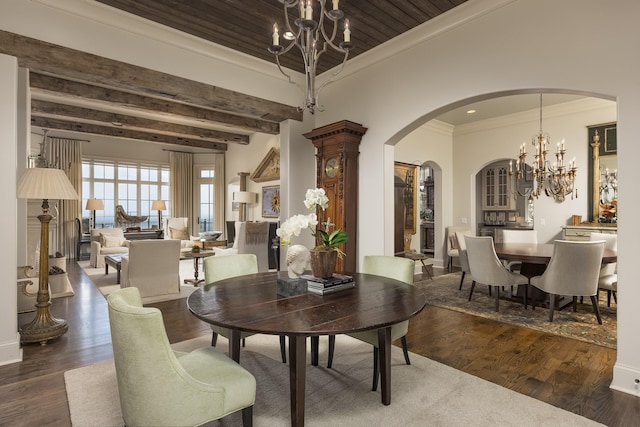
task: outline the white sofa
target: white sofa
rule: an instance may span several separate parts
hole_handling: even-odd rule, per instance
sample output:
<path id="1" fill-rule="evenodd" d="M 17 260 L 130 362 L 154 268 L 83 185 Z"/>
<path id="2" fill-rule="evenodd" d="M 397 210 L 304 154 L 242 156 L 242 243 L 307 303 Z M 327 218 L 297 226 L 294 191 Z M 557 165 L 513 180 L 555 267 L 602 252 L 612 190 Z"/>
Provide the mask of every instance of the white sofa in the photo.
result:
<path id="1" fill-rule="evenodd" d="M 180 289 L 179 265 L 180 259 L 180 242 L 176 240 L 135 240 L 130 242 L 128 255 L 122 257 L 121 276 L 121 288 L 130 287 L 138 287 L 141 297 L 146 297 L 179 293 Z"/>
<path id="2" fill-rule="evenodd" d="M 129 242 L 125 239 L 123 230 L 120 228 L 99 228 L 97 229 L 91 229 L 91 244 L 90 267 L 105 267 L 104 258 L 107 255 L 129 253 Z"/>

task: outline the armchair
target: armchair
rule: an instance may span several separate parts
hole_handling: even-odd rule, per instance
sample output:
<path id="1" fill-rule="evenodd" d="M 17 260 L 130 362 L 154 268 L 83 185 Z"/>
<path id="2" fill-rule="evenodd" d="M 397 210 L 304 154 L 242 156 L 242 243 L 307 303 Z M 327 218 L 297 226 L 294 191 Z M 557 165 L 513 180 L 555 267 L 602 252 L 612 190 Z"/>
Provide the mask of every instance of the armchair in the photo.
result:
<path id="1" fill-rule="evenodd" d="M 269 233 L 269 222 L 249 222 L 237 221 L 235 224 L 235 236 L 232 248 L 213 248 L 217 256 L 233 255 L 240 254 L 252 254 L 256 255 L 258 264 L 258 271 L 263 272 L 268 271 L 269 253 L 269 247 L 268 243 Z"/>
<path id="2" fill-rule="evenodd" d="M 449 271 L 451 271 L 453 264 L 453 258 L 459 258 L 459 248 L 458 241 L 456 237 L 456 232 L 461 232 L 466 235 L 471 233 L 470 228 L 465 226 L 447 226 L 446 229 L 446 240 L 448 261 L 447 266 Z"/>
<path id="3" fill-rule="evenodd" d="M 554 251 L 545 271 L 542 275 L 531 278 L 531 285 L 549 294 L 549 321 L 552 322 L 555 306 L 555 295 L 573 296 L 574 310 L 576 310 L 576 297 L 590 296 L 598 324 L 602 323 L 597 301 L 595 297 L 598 292 L 598 281 L 605 245 L 605 241 L 569 241 L 555 240 L 554 245 Z"/>
<path id="4" fill-rule="evenodd" d="M 459 290 L 461 290 L 465 277 L 467 273 L 471 274 L 469 263 L 468 255 L 465 240 L 465 232 L 457 231 L 456 230 L 455 235 L 457 240 L 460 264 L 462 273 L 460 282 L 459 286 Z"/>
<path id="5" fill-rule="evenodd" d="M 123 230 L 120 228 L 107 228 L 95 229 L 95 228 L 90 231 L 91 237 L 90 267 L 105 267 L 104 258 L 107 255 L 128 253 L 129 249 L 129 242 L 125 239 Z"/>
<path id="6" fill-rule="evenodd" d="M 521 285 L 525 287 L 523 295 L 525 310 L 527 306 L 527 300 L 529 279 L 523 275 L 511 272 L 504 266 L 497 256 L 495 250 L 492 237 L 487 236 L 479 237 L 466 235 L 465 240 L 470 270 L 473 280 L 469 296 L 470 302 L 476 282 L 488 285 L 490 294 L 492 285 L 495 293 L 495 312 L 499 311 L 500 287 L 510 287 L 516 285 Z"/>
<path id="7" fill-rule="evenodd" d="M 371 274 L 387 277 L 413 285 L 414 271 L 414 262 L 408 258 L 388 256 L 367 256 L 363 257 L 362 273 Z M 377 390 L 379 371 L 379 355 L 378 330 L 371 330 L 347 334 L 355 338 L 370 344 L 373 346 L 373 375 L 372 392 Z M 401 339 L 405 362 L 409 366 L 410 362 L 406 337 L 408 330 L 409 320 L 392 325 L 391 330 L 391 341 Z M 328 367 L 331 368 L 335 344 L 335 335 L 329 335 L 329 344 Z"/>
<path id="8" fill-rule="evenodd" d="M 178 240 L 181 242 L 180 251 L 184 251 L 191 250 L 195 240 L 199 240 L 199 236 L 191 236 L 188 222 L 188 218 L 184 217 L 177 217 L 173 218 L 164 218 L 164 240 Z"/>
<path id="9" fill-rule="evenodd" d="M 609 263 L 601 266 L 598 282 L 598 289 L 607 291 L 607 306 L 609 307 L 611 303 L 611 297 L 613 296 L 615 302 L 617 303 L 617 263 Z M 617 250 L 617 234 L 599 233 L 590 233 L 590 240 L 594 241 L 605 240 L 605 250 Z"/>
<path id="10" fill-rule="evenodd" d="M 125 426 L 152 426 L 201 425 L 241 410 L 244 427 L 252 425 L 252 414 L 256 391 L 256 382 L 254 376 L 222 353 L 210 347 L 201 348 L 188 353 L 172 351 L 166 333 L 161 312 L 156 308 L 143 307 L 139 293 L 135 287 L 114 291 L 107 298 L 114 359 L 120 404 Z"/>
<path id="11" fill-rule="evenodd" d="M 176 240 L 157 240 L 136 240 L 130 242 L 128 256 L 122 256 L 121 279 L 121 288 L 132 287 L 138 288 L 141 297 L 146 297 L 171 294 L 180 292 L 179 264 L 180 260 L 180 242 Z"/>

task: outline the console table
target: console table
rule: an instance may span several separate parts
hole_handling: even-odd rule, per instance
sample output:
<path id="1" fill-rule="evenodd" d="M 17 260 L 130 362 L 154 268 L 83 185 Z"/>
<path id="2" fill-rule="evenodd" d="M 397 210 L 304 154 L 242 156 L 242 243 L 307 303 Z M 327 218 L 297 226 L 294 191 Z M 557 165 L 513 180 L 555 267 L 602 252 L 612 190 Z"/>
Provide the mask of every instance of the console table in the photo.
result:
<path id="1" fill-rule="evenodd" d="M 585 224 L 583 225 L 571 226 L 567 226 L 563 227 L 563 232 L 562 236 L 564 240 L 585 241 L 590 240 L 591 233 L 617 234 L 617 226 L 597 225 L 598 224 L 591 225 Z"/>

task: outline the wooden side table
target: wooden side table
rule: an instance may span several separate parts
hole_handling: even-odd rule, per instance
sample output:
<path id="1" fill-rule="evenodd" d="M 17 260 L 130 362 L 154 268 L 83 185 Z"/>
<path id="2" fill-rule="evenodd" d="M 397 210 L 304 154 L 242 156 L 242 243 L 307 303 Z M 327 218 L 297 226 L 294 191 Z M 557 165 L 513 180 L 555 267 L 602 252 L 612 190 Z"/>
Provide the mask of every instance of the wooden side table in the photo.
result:
<path id="1" fill-rule="evenodd" d="M 422 270 L 423 274 L 427 273 L 429 279 L 433 279 L 433 263 L 424 261 L 429 259 L 428 256 L 420 253 L 408 252 L 404 252 L 404 256 L 414 261 L 420 261 L 422 265 Z"/>
<path id="2" fill-rule="evenodd" d="M 199 279 L 199 259 L 215 255 L 215 252 L 211 250 L 202 250 L 199 252 L 192 252 L 192 251 L 183 253 L 188 257 L 192 257 L 194 260 L 194 279 L 184 279 L 184 284 L 190 283 L 196 286 L 200 283 L 205 281 L 203 279 Z"/>

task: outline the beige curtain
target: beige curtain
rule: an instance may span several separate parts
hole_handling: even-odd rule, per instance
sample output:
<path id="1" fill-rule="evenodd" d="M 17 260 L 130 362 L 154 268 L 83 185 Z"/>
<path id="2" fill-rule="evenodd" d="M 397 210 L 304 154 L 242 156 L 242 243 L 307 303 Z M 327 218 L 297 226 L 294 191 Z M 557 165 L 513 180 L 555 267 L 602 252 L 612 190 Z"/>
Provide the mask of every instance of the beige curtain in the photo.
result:
<path id="1" fill-rule="evenodd" d="M 225 230 L 225 198 L 226 194 L 225 177 L 225 154 L 215 154 L 214 167 L 214 230 L 223 231 Z"/>
<path id="2" fill-rule="evenodd" d="M 58 244 L 56 251 L 66 255 L 68 259 L 75 259 L 76 255 L 77 233 L 77 229 L 75 219 L 81 217 L 82 183 L 82 158 L 81 141 L 77 140 L 51 137 L 49 142 L 45 144 L 48 148 L 46 155 L 51 167 L 53 167 L 64 170 L 70 181 L 80 196 L 80 200 L 62 200 L 58 201 L 57 228 L 57 236 Z"/>
<path id="3" fill-rule="evenodd" d="M 193 163 L 193 153 L 169 152 L 170 168 L 170 187 L 171 217 L 187 217 L 190 231 L 193 235 L 193 217 L 193 197 L 194 181 L 193 176 L 194 172 Z"/>

